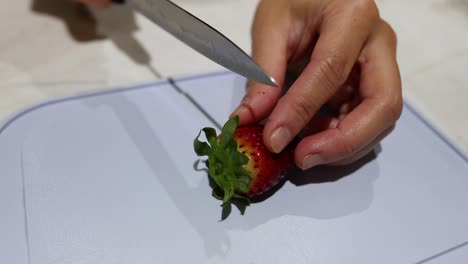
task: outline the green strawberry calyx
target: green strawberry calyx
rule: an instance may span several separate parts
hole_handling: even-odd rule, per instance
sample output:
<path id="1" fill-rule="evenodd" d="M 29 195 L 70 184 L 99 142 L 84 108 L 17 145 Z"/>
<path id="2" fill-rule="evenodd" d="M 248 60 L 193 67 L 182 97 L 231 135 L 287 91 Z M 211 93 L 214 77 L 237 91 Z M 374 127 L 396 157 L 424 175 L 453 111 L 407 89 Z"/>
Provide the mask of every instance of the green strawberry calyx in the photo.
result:
<path id="1" fill-rule="evenodd" d="M 199 156 L 207 156 L 208 159 L 206 163 L 209 170 L 209 175 L 217 185 L 213 190 L 212 195 L 216 198 L 223 201 L 223 206 L 230 202 L 234 198 L 240 200 L 248 205 L 250 201 L 244 194 L 248 192 L 252 178 L 250 174 L 244 167 L 249 161 L 249 157 L 238 151 L 238 146 L 237 142 L 233 137 L 238 126 L 239 120 L 239 116 L 234 116 L 227 121 L 222 128 L 220 136 L 218 137 L 214 128 L 206 127 L 201 130 L 193 142 L 195 153 Z M 203 142 L 198 139 L 203 131 L 208 142 Z"/>

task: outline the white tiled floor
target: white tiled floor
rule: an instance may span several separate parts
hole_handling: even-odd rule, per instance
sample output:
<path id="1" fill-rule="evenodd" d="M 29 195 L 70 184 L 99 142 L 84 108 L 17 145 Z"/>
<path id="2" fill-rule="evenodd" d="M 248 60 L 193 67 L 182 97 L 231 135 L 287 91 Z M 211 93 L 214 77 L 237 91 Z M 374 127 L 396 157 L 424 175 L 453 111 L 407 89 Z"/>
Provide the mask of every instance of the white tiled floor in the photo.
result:
<path id="1" fill-rule="evenodd" d="M 0 78 L 0 118 L 36 103 L 51 98 L 85 91 L 140 83 L 154 80 L 158 76 L 176 76 L 214 71 L 222 68 L 195 52 L 142 17 L 131 12 L 124 7 L 115 7 L 109 10 L 94 10 L 88 18 L 68 0 L 18 0 L 9 2 L 9 6 L 0 9 Z M 378 0 L 377 3 L 383 17 L 393 25 L 399 36 L 399 60 L 403 80 L 405 97 L 463 149 L 468 152 L 468 104 L 464 104 L 468 97 L 468 10 L 468 0 Z M 201 18 L 221 31 L 247 52 L 250 52 L 250 26 L 257 1 L 245 0 L 176 0 L 175 2 Z M 103 33 L 107 38 L 94 40 L 95 31 Z"/>

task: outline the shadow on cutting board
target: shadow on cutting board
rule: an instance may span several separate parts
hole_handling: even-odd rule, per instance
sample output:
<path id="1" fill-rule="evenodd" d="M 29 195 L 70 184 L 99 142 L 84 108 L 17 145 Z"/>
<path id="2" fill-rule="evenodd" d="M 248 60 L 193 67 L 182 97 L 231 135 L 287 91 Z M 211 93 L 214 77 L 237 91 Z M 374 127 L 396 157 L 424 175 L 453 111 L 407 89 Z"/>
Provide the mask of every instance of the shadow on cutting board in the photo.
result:
<path id="1" fill-rule="evenodd" d="M 149 121 L 141 111 L 138 105 L 123 96 L 116 96 L 104 104 L 114 112 L 131 139 L 152 170 L 159 183 L 166 191 L 173 203 L 204 242 L 207 256 L 225 256 L 231 247 L 229 231 L 236 230 L 253 230 L 269 222 L 285 217 L 303 217 L 317 220 L 339 218 L 365 211 L 371 205 L 373 198 L 373 184 L 379 173 L 377 162 L 372 162 L 376 155 L 370 155 L 352 166 L 332 168 L 318 168 L 291 175 L 290 180 L 277 187 L 275 195 L 264 197 L 263 201 L 252 204 L 243 216 L 234 212 L 227 220 L 221 221 L 221 207 L 213 207 L 208 177 L 196 188 L 190 187 L 184 177 L 180 174 L 176 164 L 164 151 L 168 151 L 152 128 Z M 201 164 L 194 160 L 193 169 L 196 170 Z M 162 172 L 162 168 L 172 172 L 170 176 Z M 363 173 L 352 173 L 361 168 L 365 169 Z M 277 191 L 282 187 L 289 187 L 285 190 Z M 161 154 L 155 155 L 157 149 Z M 89 104 L 94 108 L 98 105 Z"/>
<path id="2" fill-rule="evenodd" d="M 247 210 L 256 211 L 254 213 L 259 219 L 252 218 L 248 220 L 256 219 L 257 223 L 252 222 L 240 224 L 246 229 L 250 229 L 254 226 L 262 224 L 272 219 L 283 216 L 305 216 L 317 219 L 331 219 L 345 216 L 361 212 L 368 208 L 372 201 L 372 184 L 378 176 L 378 167 L 375 160 L 381 149 L 380 144 L 375 150 L 355 163 L 345 166 L 320 166 L 304 171 L 297 168 L 292 169 L 282 182 L 266 193 L 252 200 L 252 207 L 260 206 L 257 208 L 245 208 Z M 289 190 L 288 199 L 289 203 L 279 203 L 280 207 L 272 210 L 262 204 L 270 199 L 275 198 L 271 205 L 278 204 L 276 198 L 277 192 L 283 188 L 285 184 L 289 184 L 293 185 L 295 190 Z M 353 174 L 364 166 L 366 166 L 367 172 L 363 175 L 354 175 Z M 243 205 L 237 205 L 241 211 L 244 209 Z M 228 215 L 223 215 L 223 219 L 228 217 Z M 352 175 L 353 179 L 346 179 Z M 229 212 L 222 212 L 225 214 L 231 213 Z"/>
<path id="3" fill-rule="evenodd" d="M 33 0 L 31 6 L 32 11 L 36 13 L 55 17 L 63 21 L 71 37 L 78 42 L 88 42 L 108 40 L 112 41 L 114 45 L 135 63 L 141 65 L 146 66 L 156 77 L 160 78 L 161 76 L 155 69 L 151 67 L 151 56 L 139 41 L 135 38 L 134 33 L 138 31 L 139 29 L 136 23 L 135 15 L 134 11 L 125 6 L 116 6 L 106 9 L 91 9 L 84 5 L 70 0 Z"/>

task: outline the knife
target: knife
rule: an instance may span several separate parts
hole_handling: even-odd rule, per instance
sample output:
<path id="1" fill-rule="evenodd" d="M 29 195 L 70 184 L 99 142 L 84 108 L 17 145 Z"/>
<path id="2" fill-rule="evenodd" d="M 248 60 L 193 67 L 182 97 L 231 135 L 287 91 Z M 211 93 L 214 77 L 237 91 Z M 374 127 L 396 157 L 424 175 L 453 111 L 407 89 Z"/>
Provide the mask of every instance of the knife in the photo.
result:
<path id="1" fill-rule="evenodd" d="M 274 79 L 268 74 L 248 55 L 234 43 L 221 33 L 206 23 L 174 3 L 168 0 L 111 0 L 117 4 L 126 4 L 136 11 L 155 23 L 172 35 L 192 48 L 218 64 L 250 80 L 253 80 L 271 86 L 277 87 L 278 85 Z"/>

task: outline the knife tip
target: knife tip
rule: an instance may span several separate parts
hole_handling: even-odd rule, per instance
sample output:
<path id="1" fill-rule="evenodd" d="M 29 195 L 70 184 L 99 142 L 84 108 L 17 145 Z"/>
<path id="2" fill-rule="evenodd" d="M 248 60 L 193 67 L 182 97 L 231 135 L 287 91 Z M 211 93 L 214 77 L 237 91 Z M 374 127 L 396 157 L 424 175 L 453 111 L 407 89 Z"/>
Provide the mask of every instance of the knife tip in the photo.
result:
<path id="1" fill-rule="evenodd" d="M 278 87 L 279 86 L 275 79 L 273 77 L 269 76 L 269 82 L 267 84 L 274 87 Z"/>

